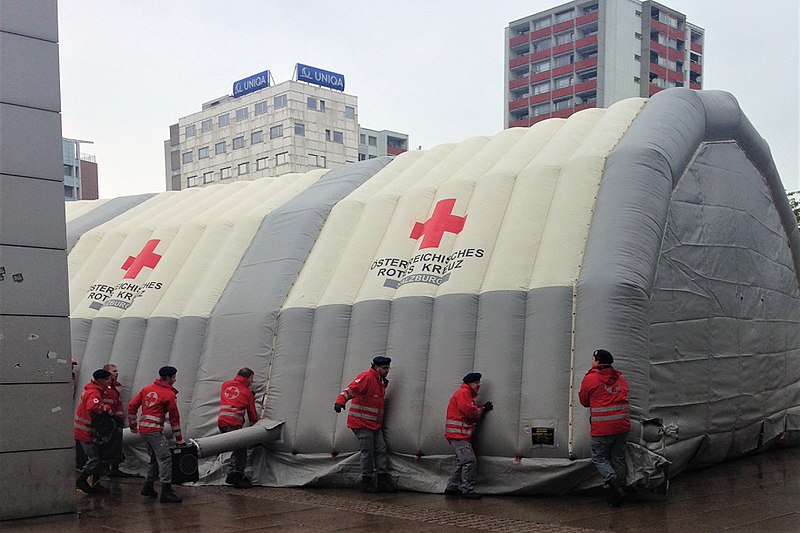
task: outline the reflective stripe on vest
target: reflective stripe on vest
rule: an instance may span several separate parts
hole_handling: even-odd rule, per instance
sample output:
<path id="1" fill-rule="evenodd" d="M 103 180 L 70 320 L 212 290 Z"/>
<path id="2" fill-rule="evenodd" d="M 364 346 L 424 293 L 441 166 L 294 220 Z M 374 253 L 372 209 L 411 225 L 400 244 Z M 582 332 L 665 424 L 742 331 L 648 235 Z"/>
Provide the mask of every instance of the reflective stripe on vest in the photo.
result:
<path id="1" fill-rule="evenodd" d="M 448 433 L 468 435 L 472 435 L 475 429 L 476 425 L 454 420 L 446 420 L 445 432 Z"/>
<path id="2" fill-rule="evenodd" d="M 351 392 L 349 388 L 342 390 L 343 397 L 344 396 L 347 400 L 351 400 L 354 396 L 352 392 Z"/>
<path id="3" fill-rule="evenodd" d="M 83 431 L 90 433 L 94 432 L 93 431 L 91 427 L 88 427 L 84 425 L 80 422 L 76 420 L 74 423 L 74 428 Z"/>
<path id="4" fill-rule="evenodd" d="M 590 410 L 591 413 L 609 412 L 611 411 L 626 410 L 626 412 L 628 408 L 628 404 L 618 404 L 620 405 L 615 405 L 603 407 L 592 407 Z"/>
<path id="5" fill-rule="evenodd" d="M 625 419 L 630 418 L 627 410 L 625 413 L 613 415 L 603 416 L 592 416 L 591 419 L 592 422 L 601 422 L 614 420 Z"/>
<path id="6" fill-rule="evenodd" d="M 349 416 L 360 418 L 377 422 L 382 420 L 383 416 L 374 416 L 356 411 L 351 408 L 349 412 Z"/>

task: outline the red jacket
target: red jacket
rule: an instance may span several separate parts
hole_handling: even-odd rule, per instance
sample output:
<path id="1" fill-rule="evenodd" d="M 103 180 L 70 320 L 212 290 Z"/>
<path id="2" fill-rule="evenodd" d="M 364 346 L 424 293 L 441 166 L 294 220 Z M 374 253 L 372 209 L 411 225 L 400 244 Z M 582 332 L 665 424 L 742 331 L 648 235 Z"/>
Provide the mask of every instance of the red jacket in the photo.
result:
<path id="1" fill-rule="evenodd" d="M 104 395 L 107 388 L 94 380 L 93 380 L 85 385 L 74 419 L 74 439 L 78 441 L 87 442 L 92 442 L 94 431 L 92 427 L 92 417 L 105 411 L 110 412 L 110 408 L 104 404 Z"/>
<path id="2" fill-rule="evenodd" d="M 123 410 L 119 391 L 117 387 L 121 384 L 112 378 L 105 393 L 104 402 L 109 405 L 111 414 L 123 422 L 125 417 Z"/>
<path id="3" fill-rule="evenodd" d="M 453 440 L 464 440 L 470 443 L 477 423 L 478 416 L 483 412 L 482 408 L 475 404 L 474 399 L 478 394 L 468 384 L 463 383 L 452 396 L 449 401 L 446 413 L 445 436 L 448 441 Z"/>
<path id="4" fill-rule="evenodd" d="M 172 385 L 157 378 L 153 384 L 145 387 L 132 399 L 128 406 L 128 416 L 129 426 L 133 432 L 150 433 L 158 433 L 163 432 L 165 417 L 168 415 L 176 442 L 183 443 L 183 438 L 180 423 L 180 417 L 176 401 L 178 392 Z M 137 428 L 137 412 L 141 405 L 142 415 Z"/>
<path id="5" fill-rule="evenodd" d="M 233 380 L 225 382 L 221 385 L 220 402 L 221 404 L 218 419 L 218 426 L 220 429 L 225 428 L 241 428 L 244 424 L 244 416 L 246 411 L 251 424 L 255 423 L 259 418 L 258 414 L 256 410 L 254 396 L 250 388 L 249 380 L 242 376 L 237 375 Z"/>
<path id="6" fill-rule="evenodd" d="M 359 374 L 337 398 L 335 403 L 346 404 L 347 401 L 352 399 L 352 403 L 348 412 L 347 427 L 351 429 L 369 429 L 374 430 L 382 428 L 384 415 L 384 395 L 389 381 L 381 377 L 377 370 L 371 368 L 370 370 Z"/>
<path id="7" fill-rule="evenodd" d="M 603 365 L 589 369 L 583 380 L 579 393 L 579 399 L 582 405 L 590 408 L 591 437 L 617 435 L 629 432 L 630 428 L 629 406 L 627 396 L 629 389 L 628 385 L 621 373 L 609 365 Z"/>

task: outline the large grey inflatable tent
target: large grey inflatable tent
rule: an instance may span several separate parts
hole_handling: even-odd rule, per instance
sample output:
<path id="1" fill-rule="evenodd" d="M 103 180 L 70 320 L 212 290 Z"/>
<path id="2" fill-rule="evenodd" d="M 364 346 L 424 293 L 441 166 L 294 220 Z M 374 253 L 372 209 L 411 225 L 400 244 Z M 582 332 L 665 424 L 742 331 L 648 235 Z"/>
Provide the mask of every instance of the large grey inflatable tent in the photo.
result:
<path id="1" fill-rule="evenodd" d="M 244 365 L 256 370 L 255 392 L 265 417 L 283 423 L 279 437 L 256 448 L 251 465 L 254 482 L 265 486 L 348 485 L 358 477 L 357 440 L 331 408 L 339 391 L 379 353 L 392 357 L 386 425 L 391 471 L 401 488 L 427 492 L 442 491 L 452 459 L 443 434 L 446 403 L 466 372 L 484 373 L 481 397 L 495 403 L 475 437 L 481 489 L 488 493 L 559 493 L 600 484 L 588 453 L 588 413 L 577 401 L 577 391 L 595 347 L 610 349 L 629 382 L 633 427 L 629 437 L 630 482 L 651 485 L 690 466 L 718 462 L 782 441 L 790 443 L 800 426 L 800 304 L 797 226 L 767 147 L 728 93 L 675 89 L 614 105 L 454 144 L 312 172 L 104 202 L 67 204 L 73 355 L 80 363 L 79 388 L 90 378 L 92 370 L 110 361 L 119 366 L 125 401 L 154 378 L 158 367 L 170 363 L 178 368 L 179 403 L 186 435 L 199 440 L 215 435 L 220 385 Z M 207 457 L 201 465 L 201 482 L 221 483 L 220 456 Z M 134 442 L 124 468 L 141 472 L 144 453 Z"/>

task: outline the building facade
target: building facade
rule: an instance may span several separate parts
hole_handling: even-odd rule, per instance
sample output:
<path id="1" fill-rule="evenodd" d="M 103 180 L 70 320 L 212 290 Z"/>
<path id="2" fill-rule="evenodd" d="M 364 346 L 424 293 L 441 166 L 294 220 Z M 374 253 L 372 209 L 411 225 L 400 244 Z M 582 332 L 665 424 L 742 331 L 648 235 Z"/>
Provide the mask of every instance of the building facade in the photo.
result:
<path id="1" fill-rule="evenodd" d="M 379 156 L 392 155 L 396 156 L 408 150 L 409 135 L 387 130 L 371 130 L 360 126 L 359 131 L 358 160 L 372 159 Z"/>
<path id="2" fill-rule="evenodd" d="M 510 22 L 506 29 L 505 78 L 505 127 L 527 126 L 551 117 L 564 118 L 579 110 L 595 107 L 607 107 L 619 100 L 632 97 L 647 97 L 665 88 L 676 87 L 702 88 L 702 74 L 704 30 L 688 22 L 685 15 L 657 2 L 632 0 L 578 0 Z"/>
<path id="3" fill-rule="evenodd" d="M 67 138 L 62 138 L 63 177 L 64 185 L 64 199 L 68 201 L 81 200 L 91 200 L 98 199 L 98 171 L 95 157 L 82 151 L 81 144 L 91 144 L 93 142 Z"/>

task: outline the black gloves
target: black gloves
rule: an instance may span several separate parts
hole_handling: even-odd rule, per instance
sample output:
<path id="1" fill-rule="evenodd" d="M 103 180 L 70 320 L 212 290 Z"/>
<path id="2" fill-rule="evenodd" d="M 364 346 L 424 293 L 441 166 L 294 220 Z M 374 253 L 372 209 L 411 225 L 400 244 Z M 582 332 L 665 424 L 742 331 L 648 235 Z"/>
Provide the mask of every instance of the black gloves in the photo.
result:
<path id="1" fill-rule="evenodd" d="M 334 409 L 336 413 L 339 413 L 344 409 L 345 405 L 340 403 L 335 403 L 334 405 Z"/>
<path id="2" fill-rule="evenodd" d="M 493 410 L 493 406 L 492 402 L 488 401 L 483 404 L 484 411 L 487 412 Z"/>

